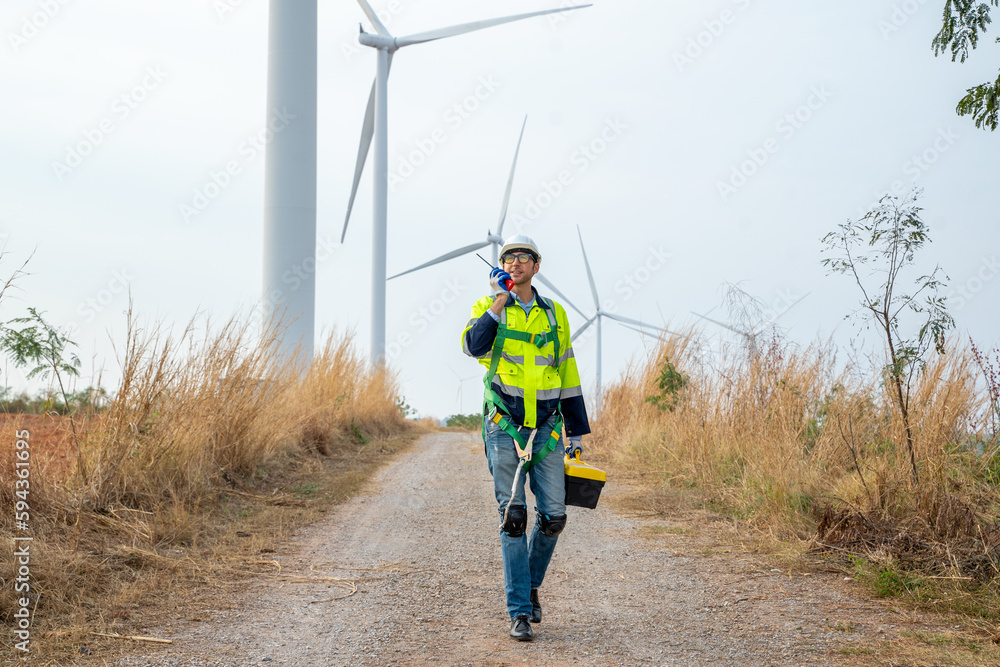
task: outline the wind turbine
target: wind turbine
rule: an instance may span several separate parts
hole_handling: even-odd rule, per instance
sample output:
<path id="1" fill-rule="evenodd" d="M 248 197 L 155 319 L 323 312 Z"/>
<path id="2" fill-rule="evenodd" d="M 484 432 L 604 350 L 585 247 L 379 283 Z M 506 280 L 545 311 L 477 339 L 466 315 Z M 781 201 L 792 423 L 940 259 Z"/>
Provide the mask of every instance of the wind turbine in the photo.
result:
<path id="1" fill-rule="evenodd" d="M 596 322 L 597 330 L 597 364 L 596 369 L 597 397 L 595 402 L 596 408 L 595 412 L 599 411 L 600 407 L 602 375 L 601 371 L 602 359 L 602 327 L 601 318 L 606 317 L 616 321 L 624 326 L 633 325 L 628 328 L 640 327 L 640 334 L 642 329 L 651 329 L 664 333 L 674 334 L 675 333 L 665 328 L 652 325 L 634 319 L 611 313 L 601 308 L 596 286 L 587 257 L 580 230 L 578 225 L 578 235 L 595 306 L 596 313 L 590 318 L 585 317 L 586 323 L 572 335 L 571 341 L 575 340 L 592 324 Z"/>
<path id="2" fill-rule="evenodd" d="M 263 322 L 277 325 L 277 317 L 283 314 L 282 324 L 286 327 L 279 345 L 279 354 L 288 359 L 299 344 L 302 358 L 307 363 L 311 361 L 313 350 L 315 293 L 317 106 L 317 0 L 271 0 L 269 8 L 267 114 L 287 113 L 292 120 L 274 134 L 266 150 L 265 167 L 263 262 Z M 292 272 L 297 273 L 301 279 L 293 289 L 282 279 Z M 268 125 L 281 119 L 269 118 Z"/>
<path id="3" fill-rule="evenodd" d="M 504 240 L 502 234 L 510 199 L 517 161 L 527 117 L 525 116 L 513 158 L 496 232 L 487 231 L 486 240 L 454 250 L 406 271 L 391 276 L 389 280 L 475 251 L 490 245 L 492 246 L 492 257 L 494 266 L 498 266 L 498 254 Z"/>
<path id="4" fill-rule="evenodd" d="M 707 316 L 692 311 L 693 314 L 702 319 L 706 320 L 740 335 L 746 340 L 750 349 L 751 355 L 755 354 L 757 350 L 757 338 L 767 327 L 771 325 L 779 318 L 793 308 L 799 303 L 809 296 L 812 292 L 807 293 L 789 305 L 787 308 L 776 314 L 770 319 L 751 330 L 747 330 L 728 323 L 716 320 Z"/>
<path id="5" fill-rule="evenodd" d="M 475 31 L 523 19 L 585 7 L 590 5 L 571 6 L 467 23 L 438 29 L 403 37 L 395 37 L 390 34 L 366 0 L 358 0 L 359 4 L 376 31 L 374 35 L 361 29 L 359 43 L 377 50 L 376 78 L 369 97 L 356 164 L 356 168 L 342 235 L 343 243 L 365 161 L 373 139 L 375 143 L 374 158 L 372 296 L 371 357 L 374 366 L 384 361 L 385 333 L 386 254 L 388 170 L 387 139 L 387 81 L 393 55 L 400 48 Z"/>
<path id="6" fill-rule="evenodd" d="M 460 409 L 459 414 L 464 414 L 464 411 L 462 397 L 462 393 L 464 386 L 464 382 L 471 380 L 482 380 L 482 376 L 475 375 L 463 378 L 449 366 L 449 368 L 456 377 L 458 381 L 458 391 L 456 397 L 460 405 Z"/>
<path id="7" fill-rule="evenodd" d="M 389 280 L 473 252 L 489 245 L 492 245 L 493 265 L 498 267 L 498 255 L 503 243 L 502 232 L 508 210 L 520 147 L 527 119 L 527 115 L 524 120 L 516 147 L 507 183 L 496 232 L 487 232 L 486 240 L 481 242 L 460 248 L 413 268 L 390 277 Z M 586 320 L 587 316 L 568 300 L 552 283 L 540 273 L 533 278 L 547 287 L 575 310 Z"/>

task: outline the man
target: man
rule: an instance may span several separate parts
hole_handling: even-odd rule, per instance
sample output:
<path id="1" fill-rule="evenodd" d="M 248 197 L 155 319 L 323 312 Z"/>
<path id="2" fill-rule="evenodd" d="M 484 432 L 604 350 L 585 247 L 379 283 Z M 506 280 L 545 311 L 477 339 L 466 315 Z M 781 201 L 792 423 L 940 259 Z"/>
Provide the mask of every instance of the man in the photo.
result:
<path id="1" fill-rule="evenodd" d="M 489 276 L 493 294 L 474 303 L 472 315 L 463 332 L 463 351 L 488 369 L 485 378 L 484 443 L 501 519 L 500 534 L 507 605 L 511 621 L 510 636 L 523 642 L 533 639 L 531 624 L 541 622 L 541 607 L 537 590 L 541 585 L 558 538 L 566 523 L 563 448 L 558 446 L 563 424 L 571 447 L 579 447 L 581 437 L 590 431 L 564 307 L 540 295 L 530 283 L 539 270 L 541 256 L 532 238 L 517 234 L 504 242 L 500 254 L 502 268 L 494 268 Z M 536 500 L 536 518 L 529 540 L 525 535 L 528 516 L 524 488 L 526 476 Z M 525 460 L 522 474 L 517 474 L 521 459 Z"/>

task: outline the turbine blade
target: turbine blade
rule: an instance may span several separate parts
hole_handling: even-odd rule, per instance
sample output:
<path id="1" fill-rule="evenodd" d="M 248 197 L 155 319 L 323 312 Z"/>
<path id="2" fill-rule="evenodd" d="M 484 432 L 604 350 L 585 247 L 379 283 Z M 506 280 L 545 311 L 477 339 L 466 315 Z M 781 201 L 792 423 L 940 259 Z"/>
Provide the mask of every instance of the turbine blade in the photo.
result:
<path id="1" fill-rule="evenodd" d="M 345 236 L 366 160 L 374 134 L 374 120 L 376 85 L 373 81 L 363 124 L 352 187 L 342 232 L 341 243 L 343 243 Z"/>
<path id="2" fill-rule="evenodd" d="M 489 241 L 479 242 L 450 252 L 437 258 L 403 272 L 394 275 L 387 279 L 388 280 L 431 266 L 474 251 L 489 245 Z"/>
<path id="3" fill-rule="evenodd" d="M 589 318 L 564 295 L 547 279 L 540 273 L 535 275 L 534 279 L 539 281 L 560 298 L 562 303 L 568 305 L 576 311 L 585 320 Z"/>
<path id="4" fill-rule="evenodd" d="M 630 318 L 611 313 L 603 312 L 602 314 L 605 316 L 622 323 L 631 324 L 635 326 L 647 328 L 668 333 L 673 333 L 665 328 L 649 324 Z"/>
<path id="5" fill-rule="evenodd" d="M 366 0 L 358 0 L 359 4 L 378 34 L 382 36 L 391 36 L 388 31 L 382 23 L 375 12 Z"/>
<path id="6" fill-rule="evenodd" d="M 427 42 L 475 31 L 527 18 L 576 9 L 592 6 L 588 4 L 583 5 L 552 9 L 492 19 L 483 20 L 451 26 L 412 35 L 396 38 L 396 44 L 399 48 L 410 45 Z"/>
<path id="7" fill-rule="evenodd" d="M 502 231 L 507 213 L 509 204 L 519 151 L 527 118 L 527 114 L 524 119 L 514 155 L 500 215 L 497 231 L 497 236 L 502 236 Z"/>
<path id="8" fill-rule="evenodd" d="M 642 335 L 653 338 L 658 340 L 661 336 L 659 334 L 655 335 L 643 329 L 627 324 L 619 322 L 619 325 L 632 330 L 641 334 Z"/>
<path id="9" fill-rule="evenodd" d="M 705 315 L 702 315 L 693 311 L 690 312 L 700 318 L 716 324 L 717 325 L 743 336 L 747 336 L 747 333 L 736 328 L 729 324 L 716 320 Z"/>
<path id="10" fill-rule="evenodd" d="M 600 311 L 600 304 L 595 282 L 591 271 L 583 243 L 582 238 L 582 234 L 578 225 L 577 224 L 578 231 L 578 235 L 584 259 L 586 269 L 596 309 Z"/>
<path id="11" fill-rule="evenodd" d="M 586 321 L 586 323 L 571 336 L 571 342 L 575 340 L 597 319 L 598 315 L 593 316 L 593 317 Z"/>
<path id="12" fill-rule="evenodd" d="M 373 81 L 364 118 L 352 187 L 342 232 L 341 243 L 343 243 L 365 163 L 374 136 L 376 83 Z M 393 53 L 389 52 L 388 57 L 388 66 L 391 70 Z"/>

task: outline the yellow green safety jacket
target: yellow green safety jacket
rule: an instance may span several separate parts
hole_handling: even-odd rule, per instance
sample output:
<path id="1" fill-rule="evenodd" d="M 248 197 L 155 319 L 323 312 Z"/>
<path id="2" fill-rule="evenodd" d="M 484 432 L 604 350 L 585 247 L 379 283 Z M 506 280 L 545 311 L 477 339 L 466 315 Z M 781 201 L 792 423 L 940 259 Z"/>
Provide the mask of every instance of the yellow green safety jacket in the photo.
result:
<path id="1" fill-rule="evenodd" d="M 582 436 L 590 432 L 577 366 L 570 340 L 570 329 L 564 308 L 550 299 L 540 297 L 534 287 L 535 302 L 527 315 L 512 294 L 497 323 L 488 311 L 494 300 L 491 296 L 482 297 L 473 305 L 471 317 L 462 332 L 462 348 L 464 353 L 477 359 L 489 372 L 499 334 L 502 340 L 497 350 L 496 368 L 486 387 L 487 405 L 495 396 L 502 404 L 495 406 L 518 425 L 534 429 L 554 413 L 561 413 L 568 437 Z"/>

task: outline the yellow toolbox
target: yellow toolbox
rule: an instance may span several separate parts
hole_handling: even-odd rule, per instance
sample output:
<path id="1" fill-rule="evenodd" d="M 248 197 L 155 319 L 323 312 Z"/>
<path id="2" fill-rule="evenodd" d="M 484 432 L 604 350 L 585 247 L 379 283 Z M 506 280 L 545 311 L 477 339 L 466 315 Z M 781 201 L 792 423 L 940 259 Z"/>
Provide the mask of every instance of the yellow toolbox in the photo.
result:
<path id="1" fill-rule="evenodd" d="M 564 454 L 566 496 L 565 504 L 593 509 L 596 508 L 602 490 L 608 477 L 605 472 L 597 468 L 584 463 L 579 459 L 579 451 L 576 451 L 574 458 Z"/>

